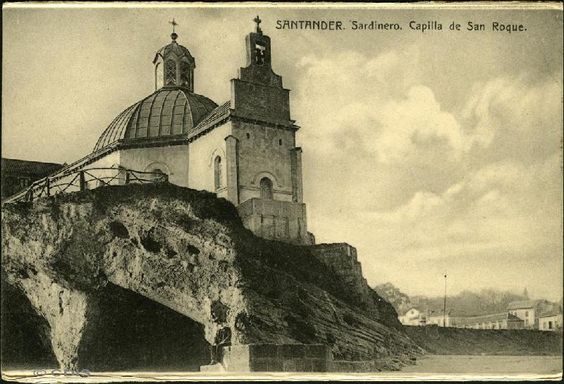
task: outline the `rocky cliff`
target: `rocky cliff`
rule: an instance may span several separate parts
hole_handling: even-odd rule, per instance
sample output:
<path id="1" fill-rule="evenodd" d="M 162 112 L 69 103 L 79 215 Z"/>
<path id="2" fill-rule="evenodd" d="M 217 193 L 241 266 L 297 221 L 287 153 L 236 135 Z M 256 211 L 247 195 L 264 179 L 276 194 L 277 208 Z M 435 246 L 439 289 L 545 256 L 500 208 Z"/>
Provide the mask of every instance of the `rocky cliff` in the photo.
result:
<path id="1" fill-rule="evenodd" d="M 319 343 L 330 345 L 335 360 L 381 361 L 383 369 L 396 368 L 399 363 L 410 360 L 420 351 L 401 330 L 394 309 L 371 290 L 349 290 L 352 284 L 315 256 L 311 249 L 257 238 L 244 228 L 234 206 L 210 193 L 163 184 L 147 185 L 109 186 L 79 193 L 65 194 L 34 202 L 5 205 L 2 210 L 2 262 L 7 282 L 24 293 L 37 313 L 47 321 L 49 337 L 56 360 L 64 367 L 76 367 L 88 353 L 85 343 L 90 343 L 97 331 L 103 334 L 103 325 L 99 325 L 104 310 L 100 303 L 109 286 L 116 286 L 173 310 L 201 326 L 204 340 L 211 345 L 266 343 L 274 344 Z M 124 312 L 132 309 L 124 305 Z"/>

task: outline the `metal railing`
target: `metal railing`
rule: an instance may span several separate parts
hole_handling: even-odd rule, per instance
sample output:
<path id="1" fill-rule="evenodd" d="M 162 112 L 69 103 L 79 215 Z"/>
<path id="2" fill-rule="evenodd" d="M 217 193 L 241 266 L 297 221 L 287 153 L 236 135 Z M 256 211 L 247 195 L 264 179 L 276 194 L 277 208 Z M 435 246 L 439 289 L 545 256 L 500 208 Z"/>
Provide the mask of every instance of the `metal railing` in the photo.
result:
<path id="1" fill-rule="evenodd" d="M 31 202 L 38 198 L 51 196 L 64 193 L 87 190 L 109 185 L 121 185 L 134 184 L 157 183 L 168 182 L 168 175 L 161 172 L 146 172 L 127 169 L 122 167 L 116 168 L 117 167 L 101 168 L 98 167 L 94 168 L 90 168 L 71 170 L 43 178 L 34 182 L 28 187 L 21 191 L 3 200 L 1 204 L 23 201 Z"/>

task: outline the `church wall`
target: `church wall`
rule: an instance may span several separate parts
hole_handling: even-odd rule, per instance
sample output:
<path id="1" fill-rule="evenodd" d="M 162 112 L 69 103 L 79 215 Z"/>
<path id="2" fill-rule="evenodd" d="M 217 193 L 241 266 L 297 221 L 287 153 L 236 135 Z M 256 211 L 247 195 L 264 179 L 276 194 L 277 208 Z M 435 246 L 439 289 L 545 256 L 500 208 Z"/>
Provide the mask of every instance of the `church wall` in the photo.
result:
<path id="1" fill-rule="evenodd" d="M 232 127 L 230 121 L 214 129 L 190 143 L 189 184 L 190 188 L 217 192 L 218 197 L 227 198 L 226 162 L 226 147 L 225 138 L 231 134 Z M 221 188 L 217 191 L 215 190 L 214 173 L 214 160 L 217 155 L 221 157 Z"/>
<path id="2" fill-rule="evenodd" d="M 240 202 L 260 197 L 260 180 L 263 176 L 274 177 L 273 184 L 273 199 L 283 201 L 292 201 L 291 149 L 295 147 L 295 139 L 293 131 L 244 122 L 233 122 L 233 135 L 239 139 L 239 168 Z M 283 140 L 280 146 L 279 140 Z M 248 133 L 250 137 L 246 138 Z"/>
<path id="3" fill-rule="evenodd" d="M 176 145 L 174 146 L 153 147 L 145 148 L 133 148 L 120 150 L 121 159 L 120 165 L 127 168 L 138 171 L 151 171 L 157 168 L 168 174 L 170 182 L 177 185 L 187 187 L 188 185 L 188 175 L 189 153 L 187 145 Z"/>
<path id="4" fill-rule="evenodd" d="M 86 169 L 93 169 L 89 173 L 94 176 L 103 180 L 108 180 L 115 176 L 117 171 L 111 169 L 97 170 L 91 168 L 118 168 L 120 164 L 120 154 L 118 150 L 107 155 L 84 167 Z M 95 188 L 99 186 L 100 182 L 92 177 L 87 176 L 86 174 L 85 178 L 87 182 L 87 189 Z"/>

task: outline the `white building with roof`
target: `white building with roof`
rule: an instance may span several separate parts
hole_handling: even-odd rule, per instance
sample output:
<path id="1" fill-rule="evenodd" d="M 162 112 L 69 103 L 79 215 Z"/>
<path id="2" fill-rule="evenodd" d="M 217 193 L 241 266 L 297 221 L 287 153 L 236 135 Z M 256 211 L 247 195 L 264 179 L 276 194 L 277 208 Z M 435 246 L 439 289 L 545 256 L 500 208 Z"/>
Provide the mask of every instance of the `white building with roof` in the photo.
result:
<path id="1" fill-rule="evenodd" d="M 563 316 L 561 311 L 557 309 L 553 309 L 555 310 L 548 311 L 539 315 L 538 320 L 539 330 L 546 331 L 556 331 L 562 329 Z"/>
<path id="2" fill-rule="evenodd" d="M 415 307 L 410 307 L 404 314 L 398 317 L 399 321 L 404 325 L 419 326 L 426 326 L 426 312 Z"/>

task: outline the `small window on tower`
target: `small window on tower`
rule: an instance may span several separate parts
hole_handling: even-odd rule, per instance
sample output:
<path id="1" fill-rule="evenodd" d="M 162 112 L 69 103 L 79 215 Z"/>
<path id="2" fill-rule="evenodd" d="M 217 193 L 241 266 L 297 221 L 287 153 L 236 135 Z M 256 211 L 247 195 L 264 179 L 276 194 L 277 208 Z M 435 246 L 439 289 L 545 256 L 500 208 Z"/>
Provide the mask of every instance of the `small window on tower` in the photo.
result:
<path id="1" fill-rule="evenodd" d="M 278 143 L 281 147 L 282 143 L 282 139 L 279 139 Z"/>
<path id="2" fill-rule="evenodd" d="M 165 84 L 168 85 L 175 85 L 176 83 L 176 62 L 172 60 L 167 60 L 165 64 Z"/>
<path id="3" fill-rule="evenodd" d="M 264 59 L 266 48 L 265 46 L 260 43 L 257 42 L 255 45 L 255 51 L 256 55 L 255 56 L 256 64 L 260 65 L 264 64 Z"/>
<path id="4" fill-rule="evenodd" d="M 260 181 L 260 195 L 261 199 L 273 200 L 273 186 L 272 182 L 269 178 L 265 177 L 263 177 Z"/>
<path id="5" fill-rule="evenodd" d="M 186 87 L 190 87 L 191 80 L 190 78 L 191 76 L 190 65 L 188 62 L 182 61 L 184 62 L 181 62 L 180 70 L 181 76 L 181 85 Z"/>
<path id="6" fill-rule="evenodd" d="M 247 139 L 250 139 L 251 135 L 250 137 L 250 133 L 247 132 L 246 135 Z"/>

